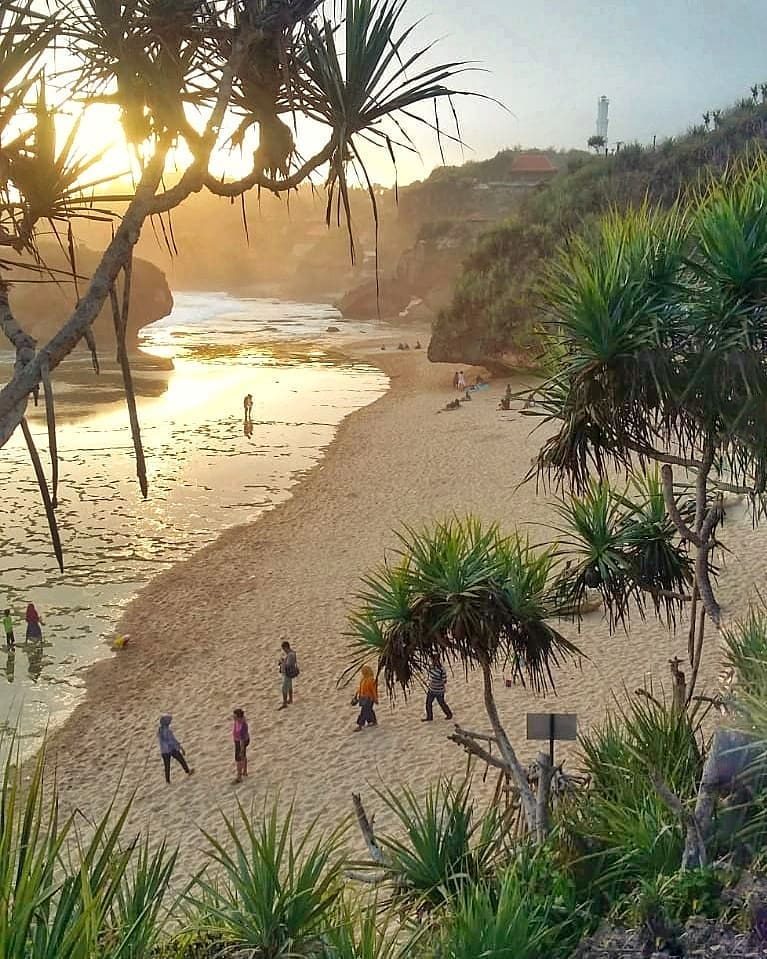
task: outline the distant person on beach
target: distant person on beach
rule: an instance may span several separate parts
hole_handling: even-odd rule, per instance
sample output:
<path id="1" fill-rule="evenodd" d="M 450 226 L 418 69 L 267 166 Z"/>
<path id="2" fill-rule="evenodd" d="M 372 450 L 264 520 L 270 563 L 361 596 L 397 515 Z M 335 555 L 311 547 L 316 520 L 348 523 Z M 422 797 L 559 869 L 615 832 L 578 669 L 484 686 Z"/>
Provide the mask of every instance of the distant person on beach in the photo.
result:
<path id="1" fill-rule="evenodd" d="M 248 421 L 252 418 L 253 398 L 251 394 L 246 394 L 243 401 L 244 407 L 244 416 L 246 421 Z"/>
<path id="2" fill-rule="evenodd" d="M 286 640 L 281 643 L 282 652 L 279 662 L 279 670 L 282 677 L 282 697 L 283 701 L 279 709 L 285 709 L 289 705 L 293 703 L 293 679 L 299 675 L 299 670 L 296 652 L 291 648 L 290 643 Z"/>
<path id="3" fill-rule="evenodd" d="M 6 644 L 9 650 L 15 648 L 15 639 L 13 627 L 13 621 L 10 610 L 5 608 L 3 618 L 3 626 L 6 640 Z"/>
<path id="4" fill-rule="evenodd" d="M 453 379 L 453 388 L 454 390 L 458 390 L 459 386 L 459 374 L 457 370 L 454 374 Z"/>
<path id="5" fill-rule="evenodd" d="M 433 704 L 436 700 L 448 721 L 453 715 L 445 699 L 447 673 L 438 654 L 434 654 L 427 675 L 427 692 L 425 706 L 426 715 L 421 721 L 428 722 L 433 721 Z"/>
<path id="6" fill-rule="evenodd" d="M 247 749 L 250 743 L 249 728 L 244 712 L 241 708 L 235 708 L 233 712 L 233 723 L 232 734 L 234 745 L 236 772 L 235 784 L 240 782 L 248 776 L 247 757 Z"/>
<path id="7" fill-rule="evenodd" d="M 26 630 L 26 641 L 42 641 L 42 636 L 41 626 L 43 623 L 33 603 L 30 602 L 27 607 L 25 617 L 27 625 Z"/>
<path id="8" fill-rule="evenodd" d="M 421 340 L 417 340 L 415 344 L 414 349 L 418 350 L 422 349 L 422 347 L 420 341 Z"/>
<path id="9" fill-rule="evenodd" d="M 194 770 L 188 766 L 184 755 L 184 751 L 170 727 L 172 715 L 163 715 L 160 719 L 158 738 L 164 769 L 166 783 L 170 784 L 170 775 L 171 759 L 175 759 L 187 775 L 193 774 Z"/>
<path id="10" fill-rule="evenodd" d="M 460 371 L 458 375 L 458 381 L 457 388 L 460 392 L 464 392 L 466 389 L 466 382 L 464 374 L 464 371 Z"/>
<path id="11" fill-rule="evenodd" d="M 377 685 L 373 671 L 370 666 L 364 665 L 361 670 L 361 676 L 359 685 L 352 704 L 360 706 L 360 712 L 356 722 L 355 732 L 360 732 L 365 725 L 377 725 L 377 718 L 375 714 L 374 707 L 378 700 Z"/>

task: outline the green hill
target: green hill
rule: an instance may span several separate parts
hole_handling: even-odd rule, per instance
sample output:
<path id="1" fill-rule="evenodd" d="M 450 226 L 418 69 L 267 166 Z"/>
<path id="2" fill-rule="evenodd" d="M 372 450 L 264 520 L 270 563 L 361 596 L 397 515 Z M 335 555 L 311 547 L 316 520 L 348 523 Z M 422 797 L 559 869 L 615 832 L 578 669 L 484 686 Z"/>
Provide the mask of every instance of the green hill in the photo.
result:
<path id="1" fill-rule="evenodd" d="M 714 113 L 714 123 L 693 127 L 686 135 L 661 142 L 654 149 L 631 143 L 610 156 L 573 157 L 551 182 L 525 197 L 517 212 L 479 237 L 464 262 L 449 305 L 440 312 L 434 326 L 428 356 L 434 361 L 474 363 L 492 366 L 534 361 L 539 306 L 536 295 L 537 283 L 550 256 L 569 232 L 585 228 L 589 222 L 613 206 L 623 209 L 646 199 L 666 205 L 722 171 L 734 161 L 767 146 L 767 104 L 745 100 L 729 110 Z"/>

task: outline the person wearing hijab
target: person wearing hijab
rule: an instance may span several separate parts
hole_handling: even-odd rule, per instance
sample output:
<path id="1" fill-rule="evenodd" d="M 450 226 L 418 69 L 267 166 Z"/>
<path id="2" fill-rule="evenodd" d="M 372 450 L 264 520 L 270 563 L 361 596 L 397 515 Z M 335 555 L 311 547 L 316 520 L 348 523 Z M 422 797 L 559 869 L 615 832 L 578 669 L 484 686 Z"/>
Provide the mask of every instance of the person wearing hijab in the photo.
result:
<path id="1" fill-rule="evenodd" d="M 361 670 L 360 682 L 353 703 L 360 706 L 360 712 L 356 722 L 355 732 L 360 732 L 365 725 L 377 725 L 377 718 L 375 714 L 374 707 L 378 700 L 376 679 L 370 666 L 364 665 Z"/>
<path id="2" fill-rule="evenodd" d="M 175 759 L 187 775 L 193 774 L 194 770 L 188 766 L 184 755 L 184 751 L 170 727 L 172 715 L 163 715 L 160 719 L 158 738 L 164 769 L 166 783 L 170 784 L 170 775 L 171 759 Z"/>
<path id="3" fill-rule="evenodd" d="M 25 617 L 27 625 L 26 630 L 26 641 L 42 641 L 42 636 L 41 626 L 43 622 L 38 613 L 33 603 L 30 602 L 27 607 Z"/>
<path id="4" fill-rule="evenodd" d="M 247 757 L 247 748 L 250 743 L 249 729 L 244 710 L 236 707 L 233 711 L 233 725 L 232 732 L 236 769 L 235 785 L 248 776 Z"/>

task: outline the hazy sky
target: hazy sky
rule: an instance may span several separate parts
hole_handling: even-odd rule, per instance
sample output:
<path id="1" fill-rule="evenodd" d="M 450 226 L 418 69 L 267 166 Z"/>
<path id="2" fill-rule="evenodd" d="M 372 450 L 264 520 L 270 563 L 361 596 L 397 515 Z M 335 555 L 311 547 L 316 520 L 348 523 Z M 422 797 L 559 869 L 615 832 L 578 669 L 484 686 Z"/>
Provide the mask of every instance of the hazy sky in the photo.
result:
<path id="1" fill-rule="evenodd" d="M 604 93 L 610 100 L 609 140 L 646 141 L 684 131 L 705 109 L 724 106 L 749 93 L 750 84 L 767 80 L 767 52 L 765 45 L 767 6 L 762 0 L 614 0 L 610 3 L 584 0 L 408 0 L 407 17 L 427 16 L 420 30 L 421 38 L 444 37 L 433 55 L 441 59 L 479 59 L 491 74 L 468 76 L 463 82 L 503 100 L 513 117 L 491 105 L 463 100 L 460 109 L 464 138 L 480 159 L 510 145 L 583 147 L 595 128 L 597 98 Z M 424 158 L 427 168 L 439 160 L 431 145 L 424 142 Z M 451 150 L 449 160 L 460 163 L 460 152 Z M 408 164 L 408 174 L 419 176 L 417 168 Z"/>

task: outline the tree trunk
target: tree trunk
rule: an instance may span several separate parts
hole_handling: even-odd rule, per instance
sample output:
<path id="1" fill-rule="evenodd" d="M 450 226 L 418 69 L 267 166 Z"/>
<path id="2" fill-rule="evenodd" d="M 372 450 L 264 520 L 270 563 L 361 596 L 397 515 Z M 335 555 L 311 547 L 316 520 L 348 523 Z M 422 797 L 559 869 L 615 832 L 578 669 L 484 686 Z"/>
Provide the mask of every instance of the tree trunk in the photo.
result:
<path id="1" fill-rule="evenodd" d="M 485 661 L 482 666 L 485 708 L 502 755 L 518 790 L 529 832 L 534 835 L 538 835 L 537 824 L 537 807 L 536 798 L 529 783 L 526 771 L 518 759 L 499 717 L 492 689 L 492 674 L 489 662 Z"/>

